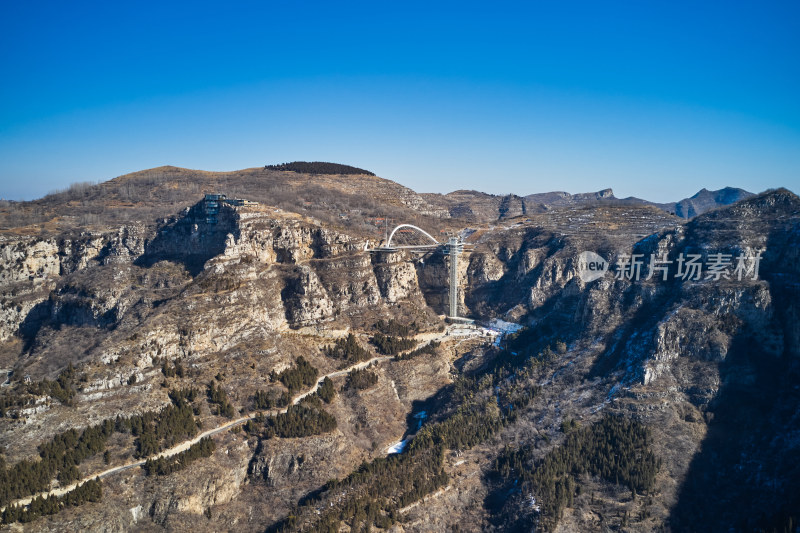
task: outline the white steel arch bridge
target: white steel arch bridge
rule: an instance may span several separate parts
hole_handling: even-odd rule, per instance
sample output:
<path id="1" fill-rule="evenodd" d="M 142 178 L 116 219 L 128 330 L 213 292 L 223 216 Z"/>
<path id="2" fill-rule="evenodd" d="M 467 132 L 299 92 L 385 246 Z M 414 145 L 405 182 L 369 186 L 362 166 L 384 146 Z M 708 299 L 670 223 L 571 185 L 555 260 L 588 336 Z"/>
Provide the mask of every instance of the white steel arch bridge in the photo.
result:
<path id="1" fill-rule="evenodd" d="M 401 224 L 394 228 L 389 236 L 385 245 L 385 248 L 389 249 L 394 248 L 412 248 L 433 247 L 437 247 L 444 243 L 441 243 L 426 231 L 412 224 Z M 424 245 L 404 245 L 392 247 L 392 240 L 395 234 L 402 228 L 410 228 L 416 230 L 429 239 L 434 244 Z"/>
<path id="2" fill-rule="evenodd" d="M 405 249 L 412 251 L 423 252 L 429 252 L 440 247 L 444 248 L 443 252 L 450 257 L 449 266 L 449 318 L 458 320 L 458 256 L 464 252 L 464 243 L 459 237 L 449 237 L 448 242 L 440 242 L 434 237 L 423 229 L 411 224 L 400 224 L 394 228 L 388 237 L 383 247 L 377 248 L 373 251 L 380 252 L 390 252 Z M 415 230 L 426 237 L 431 242 L 430 244 L 406 245 L 393 245 L 392 240 L 397 232 L 405 228 L 409 228 Z"/>

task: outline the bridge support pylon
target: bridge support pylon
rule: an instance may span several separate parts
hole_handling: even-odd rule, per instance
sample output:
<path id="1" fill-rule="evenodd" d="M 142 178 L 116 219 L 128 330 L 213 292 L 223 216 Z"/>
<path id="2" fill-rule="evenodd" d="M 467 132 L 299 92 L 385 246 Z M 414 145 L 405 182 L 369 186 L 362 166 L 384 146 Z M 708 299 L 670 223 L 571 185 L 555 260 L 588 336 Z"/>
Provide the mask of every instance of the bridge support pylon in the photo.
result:
<path id="1" fill-rule="evenodd" d="M 463 251 L 463 244 L 457 237 L 450 237 L 447 243 L 446 249 L 450 259 L 449 270 L 449 318 L 458 318 L 458 257 Z"/>

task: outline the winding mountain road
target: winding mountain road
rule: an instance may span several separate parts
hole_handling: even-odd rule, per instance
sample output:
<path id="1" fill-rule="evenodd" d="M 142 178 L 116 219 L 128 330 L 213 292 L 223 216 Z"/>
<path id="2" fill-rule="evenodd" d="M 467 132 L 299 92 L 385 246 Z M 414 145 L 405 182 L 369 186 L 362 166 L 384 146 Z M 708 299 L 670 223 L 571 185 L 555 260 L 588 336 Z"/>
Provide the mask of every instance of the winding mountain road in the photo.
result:
<path id="1" fill-rule="evenodd" d="M 209 437 L 228 430 L 244 423 L 261 415 L 272 416 L 286 412 L 289 407 L 267 411 L 259 411 L 226 423 L 222 425 L 205 431 L 191 439 L 182 442 L 149 458 L 154 459 L 161 457 L 170 457 L 184 451 L 205 437 Z M 67 486 L 53 489 L 45 492 L 41 492 L 25 498 L 13 501 L 8 505 L 27 505 L 37 497 L 61 496 L 73 490 L 87 481 L 97 478 L 102 479 L 124 471 L 145 465 L 146 459 L 136 461 L 110 468 L 104 471 L 87 476 Z M 292 405 L 296 405 L 304 398 L 316 392 L 325 379 L 343 376 L 356 369 L 361 369 L 376 363 L 381 363 L 393 359 L 395 356 L 377 356 L 368 360 L 357 363 L 343 369 L 331 372 L 319 378 L 313 387 L 293 399 Z M 444 332 L 431 338 L 421 340 L 414 349 L 438 340 L 448 337 L 451 327 L 448 327 Z M 0 510 L 0 512 L 5 511 L 5 507 Z"/>

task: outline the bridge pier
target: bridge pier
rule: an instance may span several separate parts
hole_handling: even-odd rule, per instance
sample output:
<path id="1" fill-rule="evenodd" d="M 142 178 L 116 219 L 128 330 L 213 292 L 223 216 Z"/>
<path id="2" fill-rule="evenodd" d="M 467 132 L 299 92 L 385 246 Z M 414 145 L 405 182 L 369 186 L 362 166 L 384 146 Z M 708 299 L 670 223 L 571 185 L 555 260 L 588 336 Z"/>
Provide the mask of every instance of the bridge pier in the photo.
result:
<path id="1" fill-rule="evenodd" d="M 458 257 L 463 251 L 463 244 L 455 237 L 450 237 L 447 244 L 447 251 L 450 259 L 449 272 L 449 318 L 458 318 Z"/>

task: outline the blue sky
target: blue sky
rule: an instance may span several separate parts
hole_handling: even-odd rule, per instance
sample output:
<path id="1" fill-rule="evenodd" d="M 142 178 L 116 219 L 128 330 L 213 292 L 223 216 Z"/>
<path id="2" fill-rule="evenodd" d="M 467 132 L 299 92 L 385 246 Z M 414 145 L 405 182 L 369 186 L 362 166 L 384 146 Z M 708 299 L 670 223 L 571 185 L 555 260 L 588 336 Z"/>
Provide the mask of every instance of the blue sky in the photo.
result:
<path id="1" fill-rule="evenodd" d="M 77 181 L 102 181 L 129 172 L 167 164 L 209 170 L 231 170 L 295 160 L 324 160 L 356 165 L 423 192 L 445 192 L 462 188 L 519 195 L 560 189 L 575 193 L 612 187 L 619 197 L 633 195 L 657 201 L 678 200 L 704 187 L 738 186 L 754 191 L 783 186 L 800 193 L 800 2 L 657 2 L 631 2 L 229 2 L 1 2 L 0 17 L 0 197 L 30 199 Z"/>

